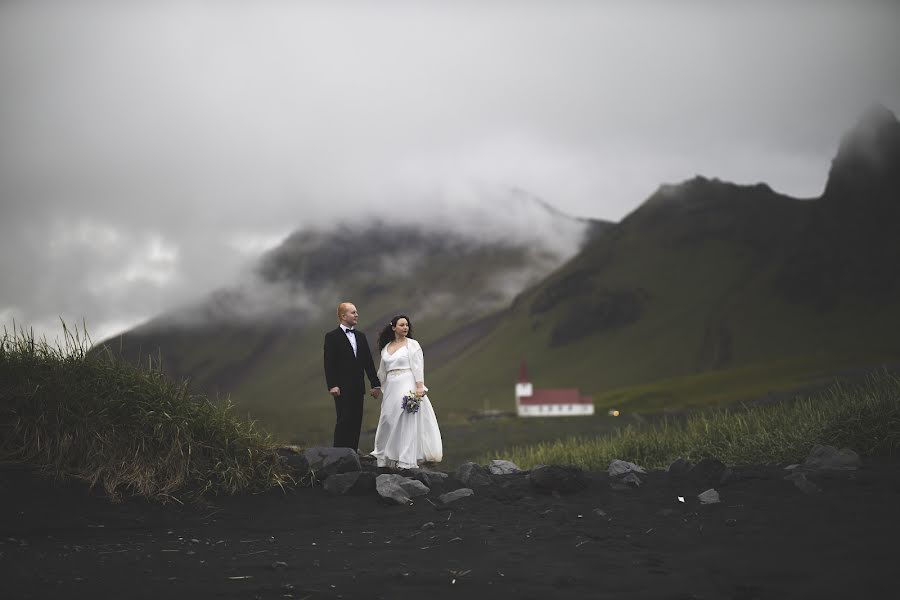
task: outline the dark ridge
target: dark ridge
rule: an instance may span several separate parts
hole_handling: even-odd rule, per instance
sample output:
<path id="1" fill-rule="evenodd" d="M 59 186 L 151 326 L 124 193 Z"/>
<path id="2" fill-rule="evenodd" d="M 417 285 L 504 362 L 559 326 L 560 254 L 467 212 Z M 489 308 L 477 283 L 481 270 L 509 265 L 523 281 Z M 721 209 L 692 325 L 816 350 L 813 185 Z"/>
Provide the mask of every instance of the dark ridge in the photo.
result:
<path id="1" fill-rule="evenodd" d="M 585 299 L 570 306 L 568 314 L 559 319 L 551 332 L 550 347 L 558 347 L 601 333 L 624 327 L 639 320 L 643 313 L 648 294 L 643 290 L 598 290 Z"/>
<path id="2" fill-rule="evenodd" d="M 832 163 L 823 197 L 825 201 L 868 205 L 886 201 L 896 204 L 900 199 L 900 123 L 891 111 L 880 105 L 874 105 L 864 113 L 854 128 L 843 137 L 838 152 Z"/>

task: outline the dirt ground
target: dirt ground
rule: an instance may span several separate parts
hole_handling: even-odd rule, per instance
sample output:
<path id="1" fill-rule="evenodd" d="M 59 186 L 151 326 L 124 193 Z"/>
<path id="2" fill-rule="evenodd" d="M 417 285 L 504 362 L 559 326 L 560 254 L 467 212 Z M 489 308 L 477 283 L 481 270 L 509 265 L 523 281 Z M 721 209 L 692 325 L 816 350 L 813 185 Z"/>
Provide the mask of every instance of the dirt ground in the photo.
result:
<path id="1" fill-rule="evenodd" d="M 812 476 L 821 492 L 803 493 L 778 466 L 734 468 L 734 480 L 716 487 L 721 503 L 703 506 L 696 497 L 710 482 L 652 471 L 638 489 L 613 489 L 606 473 L 590 473 L 587 490 L 565 495 L 539 493 L 523 475 L 505 476 L 502 484 L 476 490 L 476 495 L 442 507 L 435 496 L 458 486 L 452 479 L 432 496 L 417 498 L 411 506 L 388 505 L 376 495 L 335 497 L 319 487 L 236 497 L 213 497 L 207 506 L 158 505 L 132 498 L 115 505 L 80 484 L 55 485 L 28 469 L 12 466 L 0 468 L 0 596 L 6 600 L 30 598 L 299 598 L 512 598 L 519 599 L 576 598 L 733 599 L 778 598 L 898 598 L 898 535 L 900 531 L 900 457 L 865 460 L 861 470 Z"/>

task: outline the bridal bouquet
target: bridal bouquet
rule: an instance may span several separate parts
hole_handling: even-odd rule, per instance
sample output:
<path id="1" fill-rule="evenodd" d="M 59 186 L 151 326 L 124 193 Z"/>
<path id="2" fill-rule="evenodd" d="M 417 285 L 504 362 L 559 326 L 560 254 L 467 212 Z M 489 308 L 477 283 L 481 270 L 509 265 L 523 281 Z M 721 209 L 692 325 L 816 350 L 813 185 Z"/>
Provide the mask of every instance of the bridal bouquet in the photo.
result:
<path id="1" fill-rule="evenodd" d="M 422 400 L 422 396 L 420 396 L 414 391 L 410 391 L 407 395 L 403 396 L 401 405 L 403 410 L 411 414 L 418 413 Z"/>

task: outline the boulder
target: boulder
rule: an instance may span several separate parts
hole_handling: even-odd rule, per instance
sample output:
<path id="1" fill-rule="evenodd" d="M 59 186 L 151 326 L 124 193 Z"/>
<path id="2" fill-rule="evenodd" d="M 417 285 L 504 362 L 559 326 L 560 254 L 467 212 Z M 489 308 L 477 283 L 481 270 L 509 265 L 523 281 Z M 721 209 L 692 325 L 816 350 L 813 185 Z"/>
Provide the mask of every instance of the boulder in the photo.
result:
<path id="1" fill-rule="evenodd" d="M 861 465 L 860 457 L 857 453 L 850 449 L 846 448 L 839 450 L 833 446 L 823 445 L 815 445 L 811 450 L 804 462 L 802 466 L 807 469 L 814 470 L 857 470 Z"/>
<path id="2" fill-rule="evenodd" d="M 720 498 L 718 492 L 714 489 L 709 489 L 698 495 L 698 498 L 702 504 L 714 504 L 720 502 Z"/>
<path id="3" fill-rule="evenodd" d="M 303 455 L 308 465 L 308 470 L 314 472 L 317 479 L 322 480 L 331 475 L 361 470 L 361 465 L 357 451 L 347 448 L 317 447 L 304 449 Z"/>
<path id="4" fill-rule="evenodd" d="M 534 469 L 529 473 L 528 478 L 532 486 L 544 492 L 570 493 L 580 491 L 587 487 L 587 479 L 583 471 L 577 467 L 552 465 L 548 466 L 544 465 Z"/>
<path id="5" fill-rule="evenodd" d="M 669 465 L 667 472 L 672 475 L 681 475 L 685 474 L 691 470 L 692 464 L 687 460 L 683 458 L 678 458 Z"/>
<path id="6" fill-rule="evenodd" d="M 459 466 L 455 474 L 456 478 L 467 487 L 473 488 L 491 485 L 493 482 L 491 475 L 487 468 L 478 464 L 472 462 L 468 462 Z"/>
<path id="7" fill-rule="evenodd" d="M 628 485 L 635 488 L 640 487 L 642 481 L 636 473 L 630 472 L 624 476 L 621 480 L 624 484 Z"/>
<path id="8" fill-rule="evenodd" d="M 295 446 L 287 446 L 277 449 L 277 454 L 279 462 L 286 465 L 295 473 L 301 477 L 307 475 L 310 471 L 308 462 L 303 452 L 303 450 Z"/>
<path id="9" fill-rule="evenodd" d="M 376 474 L 371 472 L 363 471 L 356 471 L 347 473 L 341 473 L 329 476 L 325 481 L 323 486 L 325 490 L 334 495 L 364 495 L 376 489 Z"/>
<path id="10" fill-rule="evenodd" d="M 633 463 L 616 459 L 609 464 L 608 472 L 611 477 L 621 476 L 631 472 L 645 474 L 646 470 L 642 467 L 634 463 Z"/>
<path id="11" fill-rule="evenodd" d="M 727 469 L 726 465 L 716 458 L 704 458 L 690 469 L 690 477 L 694 480 L 708 484 L 717 484 L 721 482 L 722 478 L 726 475 Z"/>
<path id="12" fill-rule="evenodd" d="M 439 501 L 444 504 L 448 504 L 458 500 L 462 498 L 474 495 L 474 491 L 469 488 L 461 488 L 450 492 L 446 493 L 438 497 Z"/>
<path id="13" fill-rule="evenodd" d="M 497 459 L 499 460 L 493 460 L 489 463 L 488 468 L 489 472 L 494 475 L 504 475 L 522 472 L 522 471 L 517 465 L 510 461 Z"/>
<path id="14" fill-rule="evenodd" d="M 448 474 L 442 472 L 419 468 L 409 470 L 412 478 L 421 482 L 430 488 L 436 487 L 444 484 L 448 477 Z"/>
<path id="15" fill-rule="evenodd" d="M 419 481 L 407 478 L 397 474 L 383 474 L 376 477 L 376 490 L 381 497 L 394 503 L 405 505 L 412 502 L 411 498 L 428 494 L 429 488 Z"/>

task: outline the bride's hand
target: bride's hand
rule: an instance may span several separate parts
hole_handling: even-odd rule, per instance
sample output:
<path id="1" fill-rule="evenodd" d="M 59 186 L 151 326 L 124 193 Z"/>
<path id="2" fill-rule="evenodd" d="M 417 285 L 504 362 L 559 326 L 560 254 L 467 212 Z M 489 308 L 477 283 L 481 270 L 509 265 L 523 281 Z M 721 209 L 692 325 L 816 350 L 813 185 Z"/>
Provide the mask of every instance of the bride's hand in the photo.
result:
<path id="1" fill-rule="evenodd" d="M 424 386 L 425 385 L 418 385 L 416 391 L 416 395 L 420 397 L 424 396 L 426 394 L 426 390 Z"/>

